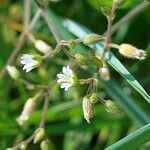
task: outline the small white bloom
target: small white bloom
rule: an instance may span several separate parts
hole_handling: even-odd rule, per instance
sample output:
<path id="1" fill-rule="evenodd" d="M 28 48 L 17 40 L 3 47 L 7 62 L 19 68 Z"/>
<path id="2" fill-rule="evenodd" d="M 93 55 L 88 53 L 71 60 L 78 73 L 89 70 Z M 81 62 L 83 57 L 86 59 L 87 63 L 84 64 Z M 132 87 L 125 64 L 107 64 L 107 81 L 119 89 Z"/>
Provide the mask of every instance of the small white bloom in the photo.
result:
<path id="1" fill-rule="evenodd" d="M 29 98 L 26 102 L 24 106 L 23 110 L 21 114 L 17 119 L 17 121 L 19 125 L 23 125 L 25 121 L 26 122 L 28 119 L 30 114 L 33 110 L 34 109 L 36 104 L 34 98 Z"/>
<path id="2" fill-rule="evenodd" d="M 50 49 L 51 51 L 52 49 L 48 44 L 41 40 L 36 40 L 34 43 L 35 48 L 41 52 L 45 54 L 49 53 Z"/>
<path id="3" fill-rule="evenodd" d="M 7 69 L 7 71 L 9 75 L 10 75 L 12 79 L 17 80 L 18 79 L 20 75 L 18 71 L 14 66 L 9 66 L 8 64 Z"/>
<path id="4" fill-rule="evenodd" d="M 76 75 L 68 65 L 67 67 L 63 67 L 62 69 L 62 73 L 58 74 L 57 75 L 57 79 L 58 77 L 57 83 L 61 84 L 61 88 L 63 89 L 64 88 L 66 92 L 71 86 L 73 86 L 74 85 L 77 79 Z"/>
<path id="5" fill-rule="evenodd" d="M 20 63 L 24 65 L 23 68 L 23 70 L 26 70 L 26 74 L 27 73 L 38 66 L 41 62 L 42 60 L 41 61 L 41 56 L 37 55 L 35 55 L 23 54 L 20 59 Z"/>

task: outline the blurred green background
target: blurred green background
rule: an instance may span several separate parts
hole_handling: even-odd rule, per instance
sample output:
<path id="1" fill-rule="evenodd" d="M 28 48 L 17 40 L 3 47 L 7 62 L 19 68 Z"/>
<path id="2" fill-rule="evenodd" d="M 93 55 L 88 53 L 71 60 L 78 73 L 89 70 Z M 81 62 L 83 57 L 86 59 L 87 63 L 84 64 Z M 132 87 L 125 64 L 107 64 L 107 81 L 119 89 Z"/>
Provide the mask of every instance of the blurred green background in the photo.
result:
<path id="1" fill-rule="evenodd" d="M 73 87 L 68 92 L 64 92 L 58 85 L 54 86 L 50 95 L 50 104 L 46 120 L 46 134 L 50 142 L 50 150 L 102 150 L 134 131 L 138 128 L 150 122 L 150 106 L 139 93 L 132 88 L 115 70 L 110 67 L 111 75 L 111 80 L 107 84 L 100 80 L 99 95 L 108 99 L 116 100 L 125 112 L 125 116 L 121 118 L 114 117 L 106 112 L 105 107 L 101 104 L 97 104 L 94 110 L 94 117 L 89 125 L 83 118 L 81 103 L 86 93 L 88 88 L 87 86 Z M 19 115 L 26 100 L 37 92 L 37 90 L 27 90 L 25 86 L 19 81 L 14 82 L 7 74 L 3 79 L 0 79 L 0 150 L 3 150 L 16 144 L 30 136 L 38 126 L 40 120 L 43 102 L 42 100 L 24 127 L 22 128 L 18 126 L 16 119 Z M 122 43 L 129 43 L 147 51 L 147 57 L 144 61 L 140 61 L 127 59 L 119 55 L 114 49 L 114 53 L 116 56 L 136 79 L 137 79 L 148 93 L 150 92 L 150 60 L 150 8 L 148 8 L 130 21 L 124 23 L 112 37 L 112 41 L 119 44 Z M 78 22 L 96 33 L 101 34 L 106 31 L 107 26 L 106 19 L 102 14 L 100 10 L 100 6 L 111 6 L 111 0 L 62 0 L 57 3 L 50 2 L 47 8 L 61 19 L 68 18 Z M 17 38 L 22 30 L 23 14 L 24 10 L 23 1 L 15 0 L 0 0 L 0 69 L 2 69 L 7 60 L 14 48 Z M 13 63 L 19 70 L 23 78 L 35 84 L 47 84 L 51 81 L 56 78 L 56 74 L 61 71 L 61 67 L 67 64 L 75 65 L 74 63 L 61 53 L 53 58 L 46 60 L 40 68 L 34 70 L 28 74 L 24 74 L 17 58 Z M 41 17 L 32 32 L 36 38 L 42 39 L 48 43 L 54 48 L 56 44 L 52 35 L 49 31 L 43 19 Z M 127 0 L 127 2 L 117 10 L 115 22 L 121 18 L 130 10 L 139 4 L 142 0 Z M 31 42 L 27 41 L 21 49 L 18 55 L 18 57 L 23 53 L 29 53 L 31 52 L 38 53 Z M 77 67 L 75 67 L 76 72 L 80 78 L 85 78 L 90 77 L 90 73 L 84 71 Z M 31 143 L 27 149 L 40 149 L 38 144 L 35 145 Z M 34 15 L 37 8 L 34 3 L 31 3 L 32 10 L 31 14 Z M 138 149 L 150 149 L 150 145 L 147 144 Z M 80 52 L 79 48 L 76 52 Z"/>

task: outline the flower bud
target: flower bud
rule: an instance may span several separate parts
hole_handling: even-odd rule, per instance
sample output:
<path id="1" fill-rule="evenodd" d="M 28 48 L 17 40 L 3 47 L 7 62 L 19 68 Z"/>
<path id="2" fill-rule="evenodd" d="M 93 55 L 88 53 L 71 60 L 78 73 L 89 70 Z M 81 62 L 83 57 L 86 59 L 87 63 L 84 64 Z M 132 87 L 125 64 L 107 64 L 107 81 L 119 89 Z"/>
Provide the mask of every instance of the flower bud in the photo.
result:
<path id="1" fill-rule="evenodd" d="M 20 145 L 20 150 L 26 150 L 27 146 L 27 143 L 26 142 L 22 142 Z"/>
<path id="2" fill-rule="evenodd" d="M 123 114 L 119 108 L 116 103 L 110 100 L 108 100 L 105 102 L 106 110 L 106 111 L 110 113 L 115 115 L 120 116 Z"/>
<path id="3" fill-rule="evenodd" d="M 120 54 L 121 54 L 126 57 L 131 58 L 133 58 L 141 60 L 145 59 L 146 55 L 146 52 L 133 46 L 129 44 L 121 44 L 119 50 Z"/>
<path id="4" fill-rule="evenodd" d="M 23 125 L 25 121 L 27 121 L 31 112 L 32 112 L 35 107 L 36 104 L 33 98 L 29 98 L 26 102 L 24 106 L 23 110 L 21 114 L 17 119 L 17 121 L 19 125 Z"/>
<path id="5" fill-rule="evenodd" d="M 49 150 L 49 144 L 48 140 L 43 140 L 40 145 L 41 150 Z"/>
<path id="6" fill-rule="evenodd" d="M 41 96 L 42 92 L 41 91 L 38 93 L 33 97 L 28 99 L 25 104 L 23 110 L 21 114 L 17 119 L 17 121 L 20 126 L 24 124 L 24 121 L 25 123 L 28 119 L 31 113 L 34 109 L 36 105 L 38 98 Z"/>
<path id="7" fill-rule="evenodd" d="M 68 42 L 68 46 L 71 50 L 72 49 L 76 46 L 76 44 L 75 40 L 69 40 Z"/>
<path id="8" fill-rule="evenodd" d="M 88 96 L 85 96 L 83 99 L 82 104 L 84 119 L 89 123 L 90 123 L 90 119 L 93 117 L 92 108 L 92 102 L 91 104 L 90 100 Z"/>
<path id="9" fill-rule="evenodd" d="M 92 44 L 102 39 L 102 36 L 97 34 L 89 34 L 87 35 L 86 35 L 83 37 L 81 39 L 83 43 L 89 45 L 87 44 Z"/>
<path id="10" fill-rule="evenodd" d="M 35 135 L 33 143 L 35 144 L 42 140 L 45 134 L 44 128 L 40 128 L 36 129 L 36 130 L 34 134 L 35 134 Z"/>
<path id="11" fill-rule="evenodd" d="M 10 76 L 12 79 L 16 80 L 20 77 L 20 73 L 19 72 L 14 66 L 10 66 L 8 64 L 7 68 L 7 71 Z"/>
<path id="12" fill-rule="evenodd" d="M 53 49 L 46 43 L 42 40 L 36 40 L 34 43 L 35 48 L 41 52 L 45 54 L 49 53 L 50 49 L 51 50 Z"/>
<path id="13" fill-rule="evenodd" d="M 86 57 L 83 55 L 78 53 L 78 54 L 75 55 L 75 58 L 76 62 L 80 64 L 85 65 L 86 61 Z"/>
<path id="14" fill-rule="evenodd" d="M 96 93 L 92 93 L 92 95 L 90 97 L 90 102 L 93 104 L 98 102 L 99 100 L 99 98 L 97 94 Z"/>
<path id="15" fill-rule="evenodd" d="M 109 70 L 107 67 L 103 67 L 99 69 L 99 73 L 102 79 L 108 81 L 110 79 L 110 75 Z"/>

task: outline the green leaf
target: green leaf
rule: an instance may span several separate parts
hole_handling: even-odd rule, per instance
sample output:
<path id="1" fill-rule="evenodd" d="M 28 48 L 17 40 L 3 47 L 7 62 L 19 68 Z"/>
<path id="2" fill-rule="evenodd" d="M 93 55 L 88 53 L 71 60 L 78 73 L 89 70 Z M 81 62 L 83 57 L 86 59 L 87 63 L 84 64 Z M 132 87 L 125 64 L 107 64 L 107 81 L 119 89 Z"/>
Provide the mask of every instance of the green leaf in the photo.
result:
<path id="1" fill-rule="evenodd" d="M 104 150 L 124 150 L 128 149 L 132 150 L 139 149 L 139 147 L 143 145 L 145 143 L 149 141 L 150 137 L 150 124 L 149 124 L 145 126 L 132 133 L 119 141 L 107 148 Z"/>
<path id="2" fill-rule="evenodd" d="M 106 58 L 108 63 L 123 77 L 131 86 L 145 98 L 145 100 L 149 102 L 150 104 L 150 97 L 141 85 L 130 73 L 122 64 L 113 54 L 114 53 L 111 52 L 107 53 Z M 86 35 L 87 34 L 93 33 L 91 31 L 84 27 L 70 20 L 67 19 L 63 21 L 65 22 L 63 23 L 66 28 L 73 34 L 78 37 L 81 37 Z M 102 43 L 97 43 L 99 44 L 94 44 L 89 46 L 96 51 L 101 55 L 102 55 L 103 51 L 103 47 Z"/>

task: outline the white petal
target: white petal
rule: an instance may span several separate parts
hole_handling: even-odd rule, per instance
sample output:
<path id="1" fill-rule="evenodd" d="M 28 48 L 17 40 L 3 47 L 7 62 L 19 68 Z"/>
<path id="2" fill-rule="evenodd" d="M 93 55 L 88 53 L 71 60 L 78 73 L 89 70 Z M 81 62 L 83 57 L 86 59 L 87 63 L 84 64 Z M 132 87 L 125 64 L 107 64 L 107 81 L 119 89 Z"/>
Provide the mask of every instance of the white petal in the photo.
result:
<path id="1" fill-rule="evenodd" d="M 30 67 L 32 68 L 27 68 L 26 70 L 26 74 L 27 73 L 36 67 Z"/>
<path id="2" fill-rule="evenodd" d="M 57 83 L 70 83 L 68 79 L 59 79 L 58 78 Z"/>
<path id="3" fill-rule="evenodd" d="M 61 86 L 61 88 L 70 87 L 72 85 L 69 83 L 62 83 Z"/>
<path id="4" fill-rule="evenodd" d="M 67 76 L 72 77 L 73 76 L 73 72 L 69 67 L 68 65 L 66 68 Z"/>
<path id="5" fill-rule="evenodd" d="M 63 74 L 57 74 L 57 77 L 60 78 L 67 78 L 67 76 Z"/>
<path id="6" fill-rule="evenodd" d="M 64 67 L 63 66 L 62 71 L 66 76 L 67 74 L 67 69 L 68 68 Z"/>
<path id="7" fill-rule="evenodd" d="M 73 85 L 69 84 L 67 84 L 69 85 L 65 87 L 65 91 L 66 91 Z"/>
<path id="8" fill-rule="evenodd" d="M 65 91 L 67 91 L 69 87 L 65 87 Z"/>

